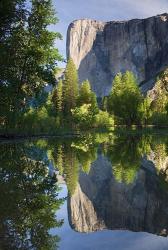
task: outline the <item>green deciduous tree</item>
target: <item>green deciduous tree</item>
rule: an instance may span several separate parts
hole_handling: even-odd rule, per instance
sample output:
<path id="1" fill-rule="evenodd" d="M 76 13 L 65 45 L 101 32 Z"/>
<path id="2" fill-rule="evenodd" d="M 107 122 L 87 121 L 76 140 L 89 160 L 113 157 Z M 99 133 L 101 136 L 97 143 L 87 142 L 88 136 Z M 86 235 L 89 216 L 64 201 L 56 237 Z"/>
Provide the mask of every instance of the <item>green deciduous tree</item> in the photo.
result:
<path id="1" fill-rule="evenodd" d="M 95 121 L 95 126 L 99 128 L 110 129 L 113 127 L 114 127 L 114 120 L 112 116 L 110 116 L 110 114 L 106 111 L 101 111 L 101 109 L 97 115 L 96 114 Z"/>
<path id="2" fill-rule="evenodd" d="M 108 109 L 110 113 L 115 115 L 120 121 L 121 122 L 125 124 L 130 125 L 138 122 L 139 115 L 138 113 L 139 107 L 141 104 L 142 100 L 142 96 L 138 87 L 136 79 L 132 72 L 127 71 L 126 73 L 122 75 L 121 73 L 117 74 L 115 78 L 114 79 L 112 89 L 108 99 Z"/>
<path id="3" fill-rule="evenodd" d="M 60 34 L 56 32 L 52 32 L 48 30 L 48 26 L 52 24 L 56 24 L 58 20 L 55 16 L 51 0 L 35 0 L 25 1 L 27 0 L 10 1 L 2 0 L 0 4 L 2 14 L 6 11 L 8 12 L 1 16 L 2 21 L 0 27 L 1 38 L 0 49 L 0 88 L 1 96 L 0 107 L 1 125 L 7 129 L 19 129 L 19 120 L 22 115 L 30 104 L 30 100 L 35 97 L 38 92 L 44 87 L 46 83 L 51 83 L 55 82 L 55 74 L 57 66 L 57 61 L 62 59 L 54 45 L 55 39 L 61 38 Z"/>
<path id="4" fill-rule="evenodd" d="M 95 119 L 95 115 L 92 108 L 91 104 L 83 104 L 83 105 L 79 107 L 75 107 L 77 108 L 71 110 L 74 122 L 78 125 L 79 128 L 86 129 L 93 127 Z"/>
<path id="5" fill-rule="evenodd" d="M 94 92 L 92 92 L 90 84 L 88 80 L 87 80 L 82 83 L 79 91 L 79 95 L 77 101 L 77 106 L 76 108 L 71 110 L 75 123 L 81 128 L 85 129 L 93 127 L 95 124 L 94 125 L 95 120 L 95 116 L 99 111 L 96 96 Z"/>

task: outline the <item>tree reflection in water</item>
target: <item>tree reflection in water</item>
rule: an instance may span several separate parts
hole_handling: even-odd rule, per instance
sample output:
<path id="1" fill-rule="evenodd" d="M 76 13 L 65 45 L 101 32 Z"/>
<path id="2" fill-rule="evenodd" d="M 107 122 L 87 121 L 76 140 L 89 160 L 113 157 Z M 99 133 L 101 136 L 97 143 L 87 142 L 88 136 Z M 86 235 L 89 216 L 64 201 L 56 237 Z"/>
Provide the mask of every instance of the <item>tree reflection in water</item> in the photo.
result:
<path id="1" fill-rule="evenodd" d="M 75 191 L 76 185 L 77 187 L 79 173 L 82 172 L 89 174 L 92 164 L 97 159 L 98 155 L 102 154 L 111 162 L 113 175 L 118 182 L 124 183 L 128 185 L 133 183 L 140 168 L 142 164 L 142 160 L 146 157 L 153 162 L 158 173 L 163 172 L 163 164 L 166 158 L 167 154 L 167 139 L 163 137 L 159 137 L 149 134 L 145 135 L 139 134 L 124 134 L 120 135 L 117 133 L 113 133 L 111 134 L 87 134 L 77 138 L 62 140 L 50 140 L 45 147 L 48 153 L 48 157 L 54 166 L 65 179 L 69 192 L 72 195 Z M 153 154 L 155 158 L 151 158 L 151 154 Z"/>
<path id="2" fill-rule="evenodd" d="M 139 134 L 121 135 L 113 133 L 97 143 L 96 137 L 92 139 L 97 151 L 97 159 L 91 164 L 89 172 L 85 172 L 80 168 L 78 180 L 78 184 L 74 193 L 69 195 L 68 203 L 70 224 L 72 228 L 79 232 L 91 232 L 106 229 L 119 229 L 137 231 L 143 231 L 164 236 L 168 235 L 168 215 L 167 211 L 168 201 L 168 164 L 167 137 L 162 137 L 154 135 L 145 135 Z M 82 144 L 77 142 L 75 144 L 77 149 Z"/>
<path id="3" fill-rule="evenodd" d="M 30 249 L 50 250 L 58 248 L 59 237 L 50 233 L 50 229 L 59 227 L 63 224 L 63 220 L 57 220 L 56 213 L 65 200 L 58 198 L 59 190 L 57 178 L 61 175 L 67 186 L 69 195 L 69 206 L 72 206 L 73 199 L 77 199 L 76 202 L 86 207 L 85 211 L 89 213 L 87 207 L 88 197 L 90 197 L 89 203 L 92 208 L 93 216 L 88 214 L 80 219 L 88 218 L 98 220 L 95 231 L 101 226 L 106 226 L 101 222 L 106 223 L 107 228 L 113 228 L 112 223 L 110 219 L 112 207 L 120 219 L 118 212 L 123 212 L 123 217 L 129 222 L 132 218 L 129 212 L 131 208 L 133 214 L 136 210 L 133 203 L 139 197 L 146 202 L 146 196 L 154 195 L 155 199 L 151 204 L 158 214 L 158 208 L 154 205 L 158 203 L 161 209 L 165 209 L 162 201 L 167 197 L 168 185 L 168 142 L 167 137 L 163 137 L 151 135 L 133 134 L 119 134 L 115 132 L 110 134 L 85 134 L 78 138 L 42 139 L 31 142 L 17 143 L 5 143 L 0 145 L 0 242 L 0 249 L 6 250 L 21 249 L 25 250 Z M 116 203 L 119 198 L 117 190 L 123 190 L 124 197 L 128 191 L 127 203 L 128 211 L 122 211 L 122 207 L 116 208 L 114 200 L 112 202 L 110 197 L 115 197 Z M 129 229 L 134 230 L 145 229 L 143 213 L 139 214 L 135 213 L 137 217 L 137 225 L 124 224 Z M 83 230 L 74 218 L 70 219 L 76 223 L 76 230 Z M 158 226 L 157 226 L 145 230 L 156 232 Z M 79 197 L 84 197 L 85 204 L 80 203 Z M 49 168 L 52 164 L 53 174 L 49 175 Z M 113 223 L 117 228 L 118 222 L 115 216 Z M 157 214 L 163 219 L 165 215 L 163 210 L 162 215 Z M 141 176 L 146 176 L 146 182 Z M 70 207 L 69 212 L 70 214 L 73 207 Z M 103 217 L 105 212 L 107 218 Z M 82 216 L 81 211 L 78 212 Z"/>
<path id="4" fill-rule="evenodd" d="M 57 220 L 55 216 L 56 212 L 64 201 L 64 199 L 58 199 L 57 197 L 59 189 L 55 177 L 48 175 L 48 163 L 45 157 L 45 152 L 34 146 L 28 143 L 24 143 L 22 144 L 19 143 L 15 144 L 2 144 L 0 147 L 0 194 L 0 249 L 6 250 L 15 249 L 43 249 L 47 250 L 56 249 L 57 244 L 59 241 L 59 237 L 51 235 L 49 231 L 52 228 L 61 226 L 64 220 Z"/>

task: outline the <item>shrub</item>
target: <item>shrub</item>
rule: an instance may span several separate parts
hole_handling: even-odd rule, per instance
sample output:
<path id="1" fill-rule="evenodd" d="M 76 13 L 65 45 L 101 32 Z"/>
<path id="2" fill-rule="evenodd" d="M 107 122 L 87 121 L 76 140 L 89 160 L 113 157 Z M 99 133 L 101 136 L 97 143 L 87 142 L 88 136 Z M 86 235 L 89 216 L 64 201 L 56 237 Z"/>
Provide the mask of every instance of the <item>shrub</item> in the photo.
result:
<path id="1" fill-rule="evenodd" d="M 114 120 L 112 116 L 111 117 L 107 111 L 102 111 L 100 110 L 98 114 L 95 117 L 95 126 L 98 128 L 102 128 L 109 129 L 113 127 L 114 125 Z"/>
<path id="2" fill-rule="evenodd" d="M 74 122 L 78 125 L 79 128 L 86 129 L 93 127 L 95 116 L 93 112 L 93 110 L 91 106 L 91 104 L 83 104 L 83 105 L 79 107 L 75 107 L 77 108 L 71 110 Z"/>

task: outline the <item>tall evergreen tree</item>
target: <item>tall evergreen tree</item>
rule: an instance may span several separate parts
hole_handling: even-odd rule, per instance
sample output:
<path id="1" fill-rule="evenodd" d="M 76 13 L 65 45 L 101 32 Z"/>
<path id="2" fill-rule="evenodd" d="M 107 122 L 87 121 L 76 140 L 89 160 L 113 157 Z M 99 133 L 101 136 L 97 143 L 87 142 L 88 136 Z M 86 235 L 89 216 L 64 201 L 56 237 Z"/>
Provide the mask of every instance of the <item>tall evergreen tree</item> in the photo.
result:
<path id="1" fill-rule="evenodd" d="M 71 109 L 75 108 L 76 106 L 79 91 L 78 78 L 78 74 L 74 63 L 72 59 L 70 58 L 68 61 L 65 72 L 65 78 L 63 84 L 63 95 L 64 113 L 66 115 L 71 116 Z"/>
<path id="2" fill-rule="evenodd" d="M 91 88 L 90 83 L 87 79 L 86 81 L 84 81 L 81 85 L 79 92 L 78 105 L 80 106 L 84 104 L 90 104 L 91 102 Z"/>
<path id="3" fill-rule="evenodd" d="M 81 106 L 85 104 L 91 104 L 91 108 L 94 113 L 97 113 L 98 111 L 98 107 L 96 95 L 91 89 L 91 86 L 89 81 L 87 80 L 85 81 L 81 84 L 81 86 L 79 92 L 79 96 L 77 102 L 78 106 Z"/>
<path id="4" fill-rule="evenodd" d="M 63 108 L 63 83 L 61 79 L 58 83 L 58 84 L 54 90 L 53 89 L 52 101 L 54 104 L 56 111 L 57 114 L 60 115 L 62 114 Z"/>

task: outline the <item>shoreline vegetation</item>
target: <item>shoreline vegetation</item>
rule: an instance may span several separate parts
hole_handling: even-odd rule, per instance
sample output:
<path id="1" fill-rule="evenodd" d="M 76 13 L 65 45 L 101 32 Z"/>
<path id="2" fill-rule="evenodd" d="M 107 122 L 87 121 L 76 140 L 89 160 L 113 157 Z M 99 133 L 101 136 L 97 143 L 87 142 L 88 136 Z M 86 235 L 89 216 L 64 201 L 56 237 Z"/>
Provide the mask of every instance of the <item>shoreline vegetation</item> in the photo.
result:
<path id="1" fill-rule="evenodd" d="M 98 97 L 91 87 L 92 85 L 87 79 L 81 83 L 79 82 L 78 73 L 73 60 L 69 57 L 64 74 L 59 82 L 56 81 L 56 75 L 59 70 L 57 63 L 64 60 L 55 46 L 55 39 L 62 39 L 62 35 L 57 32 L 52 32 L 47 28 L 51 25 L 55 25 L 58 21 L 52 4 L 52 0 L 42 1 L 30 0 L 30 6 L 27 10 L 27 1 L 23 0 L 11 1 L 7 6 L 4 1 L 2 5 L 2 21 L 0 25 L 1 42 L 0 51 L 1 58 L 0 67 L 0 138 L 10 138 L 42 136 L 50 136 L 58 134 L 61 136 L 68 134 L 79 134 L 88 131 L 102 131 L 109 132 L 114 130 L 114 128 L 142 128 L 151 126 L 161 128 L 168 128 L 168 69 L 160 73 L 157 78 L 153 89 L 146 94 L 142 94 L 136 77 L 132 71 L 120 72 L 114 77 L 111 90 L 108 96 L 102 98 Z M 52 90 L 46 91 L 47 86 Z"/>
<path id="2" fill-rule="evenodd" d="M 123 125 L 121 126 L 114 126 L 112 130 L 111 131 L 105 130 L 94 130 L 94 129 L 87 131 L 77 131 L 79 132 L 71 131 L 62 131 L 56 132 L 52 134 L 34 134 L 30 135 L 24 134 L 12 135 L 8 134 L 6 135 L 0 134 L 0 143 L 6 142 L 10 142 L 19 140 L 32 140 L 36 139 L 63 138 L 73 138 L 77 137 L 79 138 L 88 134 L 112 134 L 110 133 L 123 134 L 131 135 L 136 134 L 134 135 L 143 134 L 153 134 L 164 135 L 168 134 L 168 127 L 160 127 L 151 125 L 143 126 L 137 126 L 133 125 L 129 127 Z"/>
<path id="3" fill-rule="evenodd" d="M 0 130 L 0 138 L 19 138 L 41 136 L 75 136 L 87 131 L 96 132 L 109 132 L 118 129 L 136 129 L 153 128 L 164 129 L 168 128 L 168 93 L 166 88 L 168 84 L 168 80 L 165 85 L 165 80 L 168 75 L 168 70 L 164 71 L 157 80 L 154 91 L 155 97 L 152 99 L 150 95 L 143 96 L 139 88 L 135 77 L 132 72 L 121 73 L 117 74 L 113 81 L 111 92 L 98 103 L 96 95 L 91 89 L 90 81 L 86 80 L 80 85 L 78 81 L 78 75 L 73 61 L 70 59 L 67 64 L 64 77 L 49 93 L 42 91 L 42 95 L 37 99 L 32 100 L 32 102 L 21 114 L 14 127 L 11 126 L 7 127 L 7 126 Z M 34 106 L 33 101 L 37 104 Z"/>
<path id="4" fill-rule="evenodd" d="M 22 161 L 26 159 L 21 152 L 29 156 L 28 159 L 31 159 L 34 164 L 35 162 L 33 156 L 37 159 L 44 159 L 48 164 L 52 162 L 55 171 L 64 177 L 69 191 L 72 194 L 75 190 L 77 184 L 79 172 L 83 171 L 87 175 L 90 171 L 92 164 L 100 154 L 107 158 L 112 165 L 118 181 L 124 181 L 128 184 L 132 182 L 136 176 L 137 171 L 142 165 L 142 160 L 148 156 L 148 160 L 151 159 L 157 163 L 156 165 L 159 171 L 158 173 L 166 180 L 166 170 L 168 169 L 163 166 L 163 161 L 165 162 L 167 155 L 168 138 L 164 134 L 161 136 L 157 134 L 134 134 L 112 133 L 106 133 L 102 134 L 99 133 L 95 134 L 86 134 L 77 138 L 67 138 L 69 139 L 61 138 L 57 139 L 53 138 L 37 138 L 36 140 L 24 141 L 19 141 L 16 143 L 10 142 L 6 145 L 0 144 L 3 152 L 2 157 L 6 153 L 5 161 L 9 161 L 9 157 L 15 157 L 16 160 L 10 162 L 15 163 L 18 158 Z M 7 146 L 10 150 L 5 150 Z M 151 164 L 148 168 L 151 169 Z M 130 176 L 130 178 L 126 177 Z"/>

